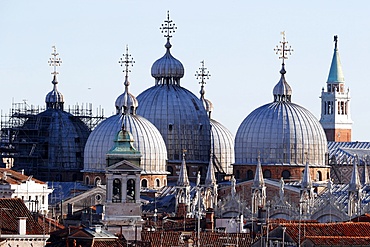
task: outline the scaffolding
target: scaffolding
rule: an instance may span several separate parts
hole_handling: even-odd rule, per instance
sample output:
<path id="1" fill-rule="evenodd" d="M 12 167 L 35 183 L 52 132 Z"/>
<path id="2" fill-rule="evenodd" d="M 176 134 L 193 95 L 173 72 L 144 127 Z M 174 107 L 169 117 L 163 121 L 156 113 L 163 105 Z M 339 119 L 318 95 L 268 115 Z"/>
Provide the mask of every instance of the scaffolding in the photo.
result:
<path id="1" fill-rule="evenodd" d="M 65 181 L 62 176 L 68 179 L 76 179 L 80 176 L 75 177 L 83 167 L 83 150 L 89 134 L 101 121 L 105 119 L 102 107 L 97 108 L 95 116 L 93 113 L 92 104 L 86 104 L 70 106 L 64 111 L 60 110 L 48 115 L 47 111 L 44 107 L 29 105 L 25 102 L 22 103 L 13 103 L 8 115 L 1 114 L 0 125 L 0 154 L 2 159 L 1 166 L 9 168 L 13 166 L 19 169 L 24 169 L 26 173 L 31 174 L 40 179 L 49 180 Z M 72 135 L 68 128 L 72 129 L 77 133 Z M 71 154 L 65 153 L 70 150 L 74 150 Z M 53 174 L 58 174 L 59 178 L 53 177 Z M 59 118 L 57 124 L 53 118 Z"/>

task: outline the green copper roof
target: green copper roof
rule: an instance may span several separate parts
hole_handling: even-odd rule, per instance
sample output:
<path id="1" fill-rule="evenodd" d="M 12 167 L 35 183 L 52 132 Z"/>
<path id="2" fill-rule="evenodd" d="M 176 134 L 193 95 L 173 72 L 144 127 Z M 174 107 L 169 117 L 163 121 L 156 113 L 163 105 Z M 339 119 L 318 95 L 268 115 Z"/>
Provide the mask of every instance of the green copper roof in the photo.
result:
<path id="1" fill-rule="evenodd" d="M 136 155 L 140 155 L 140 152 L 134 148 L 133 144 L 134 140 L 132 135 L 130 132 L 123 129 L 122 129 L 117 135 L 114 141 L 114 145 L 112 149 L 107 153 L 110 154 L 123 154 Z"/>
<path id="2" fill-rule="evenodd" d="M 344 77 L 339 54 L 337 46 L 337 40 L 335 37 L 335 47 L 331 65 L 330 69 L 327 83 L 344 83 Z"/>

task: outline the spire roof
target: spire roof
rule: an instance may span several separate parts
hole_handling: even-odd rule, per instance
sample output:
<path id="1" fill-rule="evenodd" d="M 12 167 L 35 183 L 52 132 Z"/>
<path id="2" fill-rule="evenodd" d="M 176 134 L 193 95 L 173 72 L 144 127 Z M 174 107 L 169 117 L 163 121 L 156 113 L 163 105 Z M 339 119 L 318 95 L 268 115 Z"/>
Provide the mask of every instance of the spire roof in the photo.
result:
<path id="1" fill-rule="evenodd" d="M 334 37 L 335 46 L 334 48 L 334 52 L 331 64 L 328 78 L 327 83 L 344 83 L 344 77 L 342 67 L 338 50 L 338 37 L 336 34 Z"/>
<path id="2" fill-rule="evenodd" d="M 255 188 L 259 188 L 264 186 L 265 185 L 263 175 L 260 159 L 260 155 L 258 155 L 258 161 L 257 165 L 254 179 L 253 183 L 253 187 Z"/>
<path id="3" fill-rule="evenodd" d="M 368 157 L 366 155 L 363 159 L 364 161 L 364 165 L 362 180 L 362 184 L 365 185 L 369 185 L 369 174 L 367 165 L 367 161 Z"/>
<path id="4" fill-rule="evenodd" d="M 301 186 L 302 190 L 304 188 L 308 188 L 312 187 L 312 182 L 310 174 L 310 169 L 308 160 L 307 160 L 304 171 L 302 179 Z"/>
<path id="5" fill-rule="evenodd" d="M 52 85 L 53 83 L 53 90 L 46 95 L 45 101 L 47 109 L 59 109 L 63 110 L 64 101 L 64 97 L 62 93 L 58 91 L 57 86 L 58 82 L 57 77 L 58 72 L 57 69 L 61 64 L 62 62 L 61 58 L 58 57 L 59 55 L 55 46 L 52 46 L 53 50 L 52 54 L 51 52 L 52 57 L 48 60 L 49 65 L 53 67 L 53 72 L 50 73 L 53 75 Z"/>
<path id="6" fill-rule="evenodd" d="M 125 79 L 124 84 L 125 88 L 124 93 L 119 96 L 116 100 L 115 104 L 117 111 L 117 113 L 130 114 L 136 114 L 136 110 L 138 106 L 138 102 L 135 96 L 130 93 L 129 90 L 130 83 L 128 79 L 129 72 L 131 72 L 132 71 L 128 68 L 131 66 L 132 67 L 135 62 L 132 57 L 130 53 L 129 55 L 128 48 L 128 46 L 126 46 L 126 52 L 120 60 L 119 63 L 126 68 L 122 71 L 125 73 Z"/>
<path id="7" fill-rule="evenodd" d="M 181 166 L 180 171 L 179 178 L 178 176 L 177 186 L 188 186 L 190 185 L 188 177 L 186 164 L 185 159 L 185 149 L 183 152 L 183 157 Z"/>
<path id="8" fill-rule="evenodd" d="M 360 178 L 357 165 L 358 163 L 358 157 L 357 154 L 355 160 L 353 164 L 353 168 L 351 178 L 348 189 L 350 191 L 358 191 L 360 189 L 361 185 Z"/>
<path id="9" fill-rule="evenodd" d="M 115 139 L 114 140 L 114 145 L 108 152 L 108 154 L 123 154 L 141 156 L 140 151 L 136 150 L 136 149 L 133 145 L 134 139 L 131 133 L 125 129 L 125 126 L 122 126 L 122 128 L 118 133 Z"/>
<path id="10" fill-rule="evenodd" d="M 282 59 L 282 67 L 280 71 L 281 77 L 279 81 L 273 90 L 274 100 L 274 102 L 288 101 L 289 103 L 291 100 L 292 90 L 290 86 L 285 79 L 286 70 L 285 69 L 285 59 L 288 59 L 288 55 L 290 55 L 293 50 L 290 45 L 289 47 L 288 45 L 288 41 L 286 41 L 285 32 L 281 32 L 282 36 L 282 41 L 279 41 L 280 45 L 276 45 L 276 48 L 273 50 L 279 55 L 279 59 Z"/>
<path id="11" fill-rule="evenodd" d="M 205 180 L 205 184 L 206 186 L 210 186 L 215 185 L 217 181 L 216 182 L 216 178 L 213 164 L 213 154 L 211 154 L 210 161 L 208 167 L 206 176 Z"/>

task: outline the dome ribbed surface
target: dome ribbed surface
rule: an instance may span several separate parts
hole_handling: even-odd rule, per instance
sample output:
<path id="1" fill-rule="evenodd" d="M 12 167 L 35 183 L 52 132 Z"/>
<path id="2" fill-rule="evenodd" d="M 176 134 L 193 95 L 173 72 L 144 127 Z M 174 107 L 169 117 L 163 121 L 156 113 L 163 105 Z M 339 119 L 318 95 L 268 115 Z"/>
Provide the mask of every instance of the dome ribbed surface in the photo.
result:
<path id="1" fill-rule="evenodd" d="M 216 167 L 218 166 L 222 167 L 223 171 L 227 174 L 232 174 L 233 169 L 231 164 L 235 163 L 234 148 L 234 138 L 230 131 L 220 123 L 212 119 L 211 120 L 211 140 L 212 152 L 214 156 L 214 162 Z"/>
<path id="2" fill-rule="evenodd" d="M 184 75 L 184 68 L 181 62 L 172 56 L 172 55 L 168 49 L 163 57 L 154 62 L 151 69 L 151 73 L 153 77 L 157 79 L 166 78 L 182 78 Z"/>
<path id="3" fill-rule="evenodd" d="M 53 90 L 47 94 L 45 99 L 45 103 L 62 103 L 64 102 L 64 98 L 62 93 L 56 90 Z"/>
<path id="4" fill-rule="evenodd" d="M 130 93 L 126 91 L 118 97 L 115 102 L 115 106 L 117 110 L 117 113 L 121 113 L 124 111 L 123 108 L 130 109 L 132 109 L 132 111 L 135 111 L 138 106 L 138 102 L 135 96 Z"/>
<path id="5" fill-rule="evenodd" d="M 314 115 L 304 108 L 293 103 L 292 102 L 276 102 L 264 105 L 258 108 L 246 117 L 238 129 L 235 140 L 235 154 L 236 164 L 257 164 L 256 160 L 260 151 L 261 161 L 262 164 L 298 164 L 303 165 L 307 161 L 305 153 L 308 153 L 308 160 L 310 164 L 319 165 L 325 165 L 325 155 L 327 152 L 327 140 L 323 128 Z"/>
<path id="6" fill-rule="evenodd" d="M 142 172 L 149 174 L 162 174 L 166 173 L 166 167 L 167 153 L 165 144 L 159 132 L 154 125 L 144 118 L 137 115 L 126 115 L 118 114 L 108 118 L 99 124 L 90 135 L 85 147 L 84 170 L 86 172 L 105 172 L 106 162 L 106 154 L 114 145 L 114 140 L 121 129 L 124 122 L 125 129 L 131 133 L 134 139 L 134 147 L 142 154 L 141 163 L 141 167 L 144 171 Z"/>
<path id="7" fill-rule="evenodd" d="M 179 86 L 170 84 L 166 85 L 161 84 L 152 87 L 141 93 L 137 98 L 140 104 L 137 110 L 137 114 L 141 115 L 153 123 L 157 127 L 166 143 L 168 155 L 168 160 L 181 163 L 182 149 L 187 149 L 186 155 L 187 163 L 204 163 L 208 164 L 210 148 L 210 122 L 202 103 L 195 95 L 186 89 Z"/>

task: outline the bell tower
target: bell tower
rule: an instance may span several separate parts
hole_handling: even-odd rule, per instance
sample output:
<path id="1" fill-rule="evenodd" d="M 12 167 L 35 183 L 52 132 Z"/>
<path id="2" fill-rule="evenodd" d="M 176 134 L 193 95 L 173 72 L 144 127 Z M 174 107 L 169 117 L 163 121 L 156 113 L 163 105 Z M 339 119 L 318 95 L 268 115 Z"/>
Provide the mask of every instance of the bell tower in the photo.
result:
<path id="1" fill-rule="evenodd" d="M 321 99 L 321 117 L 320 122 L 324 129 L 328 141 L 343 142 L 350 142 L 353 122 L 351 119 L 350 110 L 350 95 L 349 88 L 345 89 L 345 83 L 341 64 L 338 49 L 338 36 L 334 35 L 334 39 L 335 47 L 326 87 L 326 91 L 322 88 Z"/>

